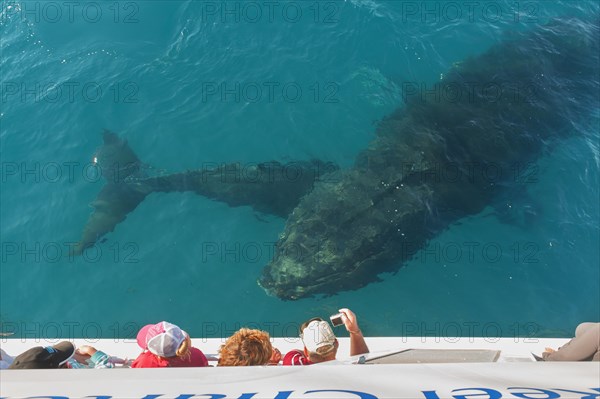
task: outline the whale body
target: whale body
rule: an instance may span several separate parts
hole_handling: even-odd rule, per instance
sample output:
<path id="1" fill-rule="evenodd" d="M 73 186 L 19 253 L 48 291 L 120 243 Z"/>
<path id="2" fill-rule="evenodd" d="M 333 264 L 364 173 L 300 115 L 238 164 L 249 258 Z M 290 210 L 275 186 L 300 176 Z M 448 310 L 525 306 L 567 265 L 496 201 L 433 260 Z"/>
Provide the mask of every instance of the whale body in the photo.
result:
<path id="1" fill-rule="evenodd" d="M 437 234 L 459 219 L 480 212 L 511 181 L 514 168 L 536 160 L 545 149 L 580 132 L 571 123 L 589 117 L 589 109 L 598 108 L 599 32 L 597 23 L 569 20 L 550 24 L 494 46 L 484 54 L 455 66 L 433 90 L 411 97 L 404 107 L 380 122 L 376 137 L 360 155 L 351 169 L 339 173 L 339 178 L 317 183 L 312 192 L 305 196 L 291 214 L 276 246 L 274 258 L 264 269 L 258 283 L 270 294 L 285 300 L 293 300 L 320 294 L 330 295 L 340 291 L 357 289 L 377 280 L 380 273 L 395 271 Z M 491 179 L 485 174 L 494 171 L 496 177 Z"/>

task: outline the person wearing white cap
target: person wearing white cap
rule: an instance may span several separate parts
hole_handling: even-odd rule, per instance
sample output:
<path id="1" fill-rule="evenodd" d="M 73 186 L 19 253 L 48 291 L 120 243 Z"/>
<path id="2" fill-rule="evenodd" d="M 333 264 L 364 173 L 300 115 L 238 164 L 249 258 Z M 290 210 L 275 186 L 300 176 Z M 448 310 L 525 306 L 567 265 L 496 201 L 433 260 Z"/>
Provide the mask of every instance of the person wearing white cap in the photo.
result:
<path id="1" fill-rule="evenodd" d="M 337 351 L 339 344 L 337 339 L 331 328 L 330 324 L 320 318 L 313 318 L 302 324 L 300 328 L 300 336 L 304 345 L 304 350 L 292 350 L 285 355 L 283 361 L 283 365 L 308 365 L 332 360 L 336 360 Z M 350 335 L 350 356 L 357 355 L 370 352 L 358 324 L 355 314 L 348 309 L 344 308 L 339 310 L 344 324 Z"/>

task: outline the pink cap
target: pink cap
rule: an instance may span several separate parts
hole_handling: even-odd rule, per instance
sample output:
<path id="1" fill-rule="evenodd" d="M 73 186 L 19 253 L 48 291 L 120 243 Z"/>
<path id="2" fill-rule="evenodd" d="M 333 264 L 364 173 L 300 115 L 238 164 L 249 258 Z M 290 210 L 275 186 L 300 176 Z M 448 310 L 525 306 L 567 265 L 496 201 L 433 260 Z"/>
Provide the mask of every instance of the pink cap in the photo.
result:
<path id="1" fill-rule="evenodd" d="M 156 355 L 163 357 L 171 357 L 176 356 L 177 350 L 188 334 L 175 325 L 164 321 L 159 323 L 146 325 L 137 333 L 137 343 L 142 349 L 147 350 Z"/>

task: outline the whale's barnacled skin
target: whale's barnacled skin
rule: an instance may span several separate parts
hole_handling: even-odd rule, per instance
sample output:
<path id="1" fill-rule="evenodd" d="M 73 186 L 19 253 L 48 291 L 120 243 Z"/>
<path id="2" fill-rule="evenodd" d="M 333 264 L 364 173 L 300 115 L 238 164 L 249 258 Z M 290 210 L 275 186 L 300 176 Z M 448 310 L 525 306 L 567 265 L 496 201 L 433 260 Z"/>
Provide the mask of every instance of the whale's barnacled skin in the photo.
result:
<path id="1" fill-rule="evenodd" d="M 554 23 L 495 46 L 482 56 L 464 61 L 447 74 L 437 89 L 450 90 L 437 97 L 430 94 L 407 102 L 406 107 L 385 119 L 378 128 L 377 137 L 358 158 L 353 168 L 340 174 L 340 178 L 318 183 L 310 194 L 303 198 L 290 216 L 277 244 L 274 258 L 264 269 L 258 283 L 269 293 L 283 299 L 296 299 L 317 294 L 332 294 L 342 290 L 356 289 L 376 280 L 378 273 L 395 270 L 433 236 L 461 217 L 479 212 L 513 176 L 514 167 L 535 160 L 547 145 L 577 133 L 570 121 L 586 118 L 589 109 L 598 108 L 598 77 L 598 26 L 572 20 L 562 23 Z M 495 170 L 497 177 L 492 180 L 482 172 Z M 463 91 L 461 96 L 452 95 L 457 89 Z"/>
<path id="2" fill-rule="evenodd" d="M 324 175 L 339 169 L 336 165 L 317 160 L 292 162 L 284 164 L 275 161 L 251 165 L 243 165 L 236 163 L 219 165 L 214 167 L 161 176 L 147 176 L 143 173 L 146 170 L 125 140 L 120 138 L 114 133 L 105 130 L 103 134 L 103 144 L 96 154 L 96 161 L 100 172 L 106 180 L 105 185 L 91 205 L 94 209 L 87 222 L 79 242 L 73 247 L 72 254 L 79 255 L 87 248 L 91 247 L 102 237 L 110 232 L 152 192 L 179 192 L 190 191 L 235 206 L 248 205 L 259 211 L 285 217 L 294 209 L 301 197 L 311 190 L 315 182 Z"/>

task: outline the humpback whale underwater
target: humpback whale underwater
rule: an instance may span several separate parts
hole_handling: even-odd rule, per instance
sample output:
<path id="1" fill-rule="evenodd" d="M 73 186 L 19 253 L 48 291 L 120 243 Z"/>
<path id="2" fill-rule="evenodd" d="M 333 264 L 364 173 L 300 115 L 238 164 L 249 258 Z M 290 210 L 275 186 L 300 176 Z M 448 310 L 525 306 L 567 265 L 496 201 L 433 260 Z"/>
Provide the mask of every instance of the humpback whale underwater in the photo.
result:
<path id="1" fill-rule="evenodd" d="M 125 142 L 113 133 L 104 132 L 104 143 L 97 156 L 107 183 L 92 204 L 95 210 L 89 219 L 75 252 L 80 253 L 114 228 L 151 192 L 192 191 L 233 206 L 248 205 L 258 210 L 288 218 L 277 243 L 274 257 L 264 269 L 258 281 L 268 294 L 287 300 L 357 289 L 377 280 L 380 273 L 394 271 L 423 247 L 427 241 L 463 217 L 479 213 L 499 195 L 514 176 L 510 173 L 515 167 L 535 160 L 562 140 L 581 134 L 572 121 L 584 122 L 599 105 L 599 29 L 597 21 L 592 23 L 573 19 L 553 22 L 505 40 L 483 54 L 456 65 L 436 84 L 436 90 L 444 95 L 416 95 L 379 123 L 374 140 L 358 156 L 353 167 L 343 170 L 321 161 L 297 162 L 300 179 L 287 179 L 282 172 L 287 165 L 273 162 L 257 165 L 257 169 L 269 171 L 258 176 L 272 176 L 264 180 L 223 180 L 220 168 L 153 177 L 143 177 L 141 162 Z M 491 182 L 481 171 L 494 169 L 496 178 Z M 234 163 L 221 168 L 237 168 Z"/>

